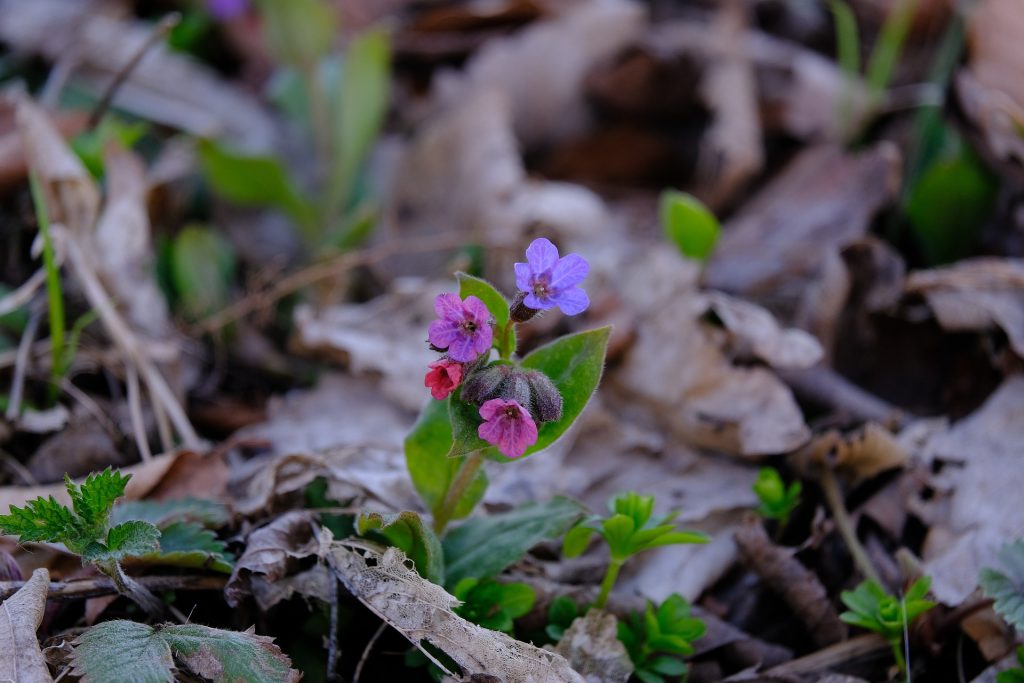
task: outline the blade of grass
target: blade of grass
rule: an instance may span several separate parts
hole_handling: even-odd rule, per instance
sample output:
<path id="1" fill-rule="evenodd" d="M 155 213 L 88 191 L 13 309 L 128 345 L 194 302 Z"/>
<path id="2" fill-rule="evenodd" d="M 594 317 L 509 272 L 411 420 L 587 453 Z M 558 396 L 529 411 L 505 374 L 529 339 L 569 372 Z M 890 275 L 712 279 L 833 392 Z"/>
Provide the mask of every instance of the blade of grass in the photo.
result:
<path id="1" fill-rule="evenodd" d="M 841 130 L 847 131 L 852 114 L 853 98 L 853 88 L 859 73 L 861 59 L 859 41 L 859 33 L 856 19 L 849 5 L 843 0 L 830 0 L 829 5 L 834 21 L 836 37 L 836 48 L 837 58 L 844 77 L 844 87 L 842 96 L 840 100 L 840 110 L 838 114 L 840 119 Z"/>
<path id="2" fill-rule="evenodd" d="M 900 0 L 890 11 L 882 27 L 879 37 L 870 57 L 866 75 L 868 85 L 873 95 L 877 96 L 882 94 L 890 84 L 895 66 L 901 53 L 917 4 L 917 0 Z"/>
<path id="3" fill-rule="evenodd" d="M 50 391 L 51 403 L 56 401 L 61 377 L 64 372 L 65 340 L 66 323 L 59 269 L 56 263 L 47 210 L 40 183 L 34 172 L 29 172 L 29 179 L 32 198 L 37 218 L 38 228 L 43 240 L 43 260 L 45 269 L 50 331 L 52 363 L 51 374 L 53 380 Z"/>

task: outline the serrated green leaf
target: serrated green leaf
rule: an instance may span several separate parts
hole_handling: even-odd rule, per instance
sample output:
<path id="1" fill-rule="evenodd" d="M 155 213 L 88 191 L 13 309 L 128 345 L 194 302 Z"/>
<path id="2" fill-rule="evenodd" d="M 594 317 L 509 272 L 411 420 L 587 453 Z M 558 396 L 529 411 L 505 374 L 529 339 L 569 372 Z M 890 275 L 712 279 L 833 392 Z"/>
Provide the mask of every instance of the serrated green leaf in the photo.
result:
<path id="1" fill-rule="evenodd" d="M 215 191 L 226 199 L 241 206 L 260 207 L 272 207 L 283 211 L 296 223 L 308 241 L 314 241 L 319 238 L 319 229 L 316 222 L 315 211 L 310 202 L 296 189 L 284 167 L 278 159 L 268 156 L 249 156 L 231 151 L 211 141 L 202 141 L 198 148 L 200 160 L 204 175 Z"/>
<path id="2" fill-rule="evenodd" d="M 444 557 L 439 539 L 432 529 L 426 525 L 416 512 L 404 511 L 396 514 L 366 513 L 359 516 L 356 528 L 360 535 L 378 535 L 392 545 L 400 549 L 413 561 L 418 573 L 430 581 L 443 585 L 445 572 Z"/>
<path id="3" fill-rule="evenodd" d="M 100 538 L 104 535 L 109 519 L 111 509 L 116 499 L 124 495 L 125 488 L 132 475 L 124 475 L 108 467 L 104 472 L 90 474 L 80 486 L 76 484 L 65 474 L 65 486 L 72 501 L 74 511 L 81 521 L 83 527 L 90 530 L 94 538 Z"/>
<path id="4" fill-rule="evenodd" d="M 452 431 L 448 411 L 449 398 L 442 401 L 431 400 L 426 405 L 419 418 L 405 440 L 404 447 L 407 467 L 416 490 L 428 508 L 435 514 L 442 504 L 447 491 L 463 460 L 446 456 L 452 445 Z M 457 506 L 452 520 L 467 517 L 486 492 L 487 480 L 485 472 L 481 469 Z"/>
<path id="5" fill-rule="evenodd" d="M 577 502 L 565 497 L 557 497 L 546 503 L 531 503 L 505 513 L 472 519 L 449 531 L 442 541 L 446 563 L 447 583 L 453 584 L 468 576 L 483 578 L 493 576 L 521 558 L 532 547 L 544 539 L 560 536 L 584 514 L 584 508 Z"/>
<path id="6" fill-rule="evenodd" d="M 1007 622 L 1020 632 L 1024 632 L 1024 539 L 1005 544 L 999 550 L 998 559 L 1005 572 L 986 567 L 980 571 L 979 583 L 985 595 L 995 601 L 994 608 Z"/>
<path id="7" fill-rule="evenodd" d="M 388 37 L 383 31 L 373 30 L 356 37 L 347 48 L 339 75 L 341 79 L 340 85 L 335 88 L 334 117 L 334 158 L 329 191 L 331 214 L 344 208 L 350 200 L 357 175 L 384 122 L 389 100 L 390 47 Z"/>
<path id="8" fill-rule="evenodd" d="M 231 519 L 230 513 L 226 505 L 217 501 L 187 497 L 179 499 L 160 501 L 145 500 L 125 501 L 114 506 L 110 520 L 111 524 L 117 524 L 131 520 L 137 520 L 149 522 L 159 527 L 163 527 L 175 522 L 194 522 L 206 527 L 215 528 L 226 525 Z"/>
<path id="9" fill-rule="evenodd" d="M 82 535 L 80 527 L 73 513 L 50 496 L 49 498 L 37 498 L 26 502 L 25 507 L 10 506 L 9 514 L 0 516 L 0 533 L 19 536 L 19 542 L 40 542 L 63 543 L 70 546 L 68 542 L 73 543 Z"/>
<path id="10" fill-rule="evenodd" d="M 133 556 L 141 556 L 161 551 L 160 544 L 161 532 L 155 525 L 141 521 L 129 521 L 111 528 L 108 533 L 106 543 L 110 558 L 117 559 Z"/>
<path id="11" fill-rule="evenodd" d="M 148 564 L 206 569 L 223 573 L 232 573 L 234 557 L 226 551 L 226 544 L 217 538 L 213 532 L 194 522 L 172 522 L 161 531 L 158 551 L 140 556 L 135 559 Z"/>
<path id="12" fill-rule="evenodd" d="M 192 624 L 152 626 L 123 620 L 114 620 L 94 626 L 76 640 L 72 661 L 73 671 L 85 683 L 165 683 L 173 680 L 174 661 L 172 653 L 193 673 L 219 683 L 296 683 L 300 674 L 290 668 L 290 662 L 270 638 L 256 635 L 250 631 L 244 633 L 228 631 Z"/>
<path id="13" fill-rule="evenodd" d="M 662 226 L 667 238 L 674 243 L 685 256 L 702 261 L 710 255 L 719 237 L 720 227 L 718 219 L 697 199 L 691 195 L 673 190 L 667 190 L 662 193 L 660 201 L 660 215 Z"/>

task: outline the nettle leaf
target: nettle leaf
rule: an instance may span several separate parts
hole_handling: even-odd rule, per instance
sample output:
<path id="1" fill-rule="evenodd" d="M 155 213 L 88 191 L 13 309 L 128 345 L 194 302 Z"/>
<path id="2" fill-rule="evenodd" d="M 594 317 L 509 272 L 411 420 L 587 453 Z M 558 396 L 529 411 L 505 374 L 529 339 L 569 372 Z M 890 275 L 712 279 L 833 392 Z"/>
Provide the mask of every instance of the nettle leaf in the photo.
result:
<path id="1" fill-rule="evenodd" d="M 10 506 L 9 514 L 0 516 L 0 532 L 19 536 L 19 542 L 35 542 L 68 543 L 82 534 L 77 520 L 71 511 L 51 497 L 47 498 L 38 498 L 26 502 L 26 507 Z"/>
<path id="2" fill-rule="evenodd" d="M 103 623 L 91 628 L 74 641 L 75 648 L 72 657 L 73 673 L 85 683 L 165 683 L 174 680 L 174 657 L 182 662 L 192 673 L 218 683 L 297 683 L 301 675 L 291 668 L 291 662 L 268 637 L 255 635 L 251 630 L 244 632 L 227 631 L 193 624 L 152 626 L 124 620 L 116 620 Z"/>
<path id="3" fill-rule="evenodd" d="M 130 556 L 139 556 L 159 552 L 161 532 L 155 525 L 141 521 L 130 521 L 110 528 L 107 537 L 107 547 L 109 555 L 112 559 L 120 559 Z"/>
<path id="4" fill-rule="evenodd" d="M 160 533 L 158 550 L 140 555 L 136 559 L 146 563 L 160 565 L 206 569 L 223 573 L 232 573 L 234 557 L 226 551 L 226 544 L 217 538 L 213 532 L 194 522 L 174 522 L 165 527 Z"/>
<path id="5" fill-rule="evenodd" d="M 190 497 L 163 501 L 140 500 L 136 501 L 126 501 L 118 504 L 113 508 L 110 520 L 113 525 L 132 520 L 145 521 L 163 527 L 174 522 L 194 522 L 204 526 L 214 528 L 226 525 L 231 519 L 230 513 L 226 505 L 217 501 Z"/>
<path id="6" fill-rule="evenodd" d="M 1024 538 L 1003 545 L 998 554 L 999 561 L 1005 571 L 1000 571 L 987 567 L 980 570 L 979 583 L 985 595 L 995 601 L 994 608 L 1007 622 L 1020 632 L 1024 632 Z"/>
<path id="7" fill-rule="evenodd" d="M 360 535 L 378 535 L 394 546 L 402 550 L 414 563 L 419 574 L 423 577 L 437 584 L 443 584 L 445 571 L 443 554 L 440 540 L 430 527 L 424 524 L 422 519 L 416 512 L 404 511 L 397 514 L 364 513 L 358 518 L 356 528 Z"/>
<path id="8" fill-rule="evenodd" d="M 557 497 L 546 503 L 531 503 L 511 511 L 490 516 L 474 518 L 453 529 L 444 537 L 442 545 L 446 562 L 446 575 L 449 586 L 467 577 L 486 578 L 496 575 L 523 557 L 530 548 L 545 539 L 558 537 L 574 525 L 586 512 L 581 504 L 567 497 Z"/>
<path id="9" fill-rule="evenodd" d="M 445 496 L 462 463 L 461 459 L 447 457 L 453 442 L 451 423 L 448 412 L 449 399 L 441 401 L 432 400 L 426 405 L 419 418 L 406 438 L 404 444 L 407 467 L 416 490 L 427 506 L 435 514 L 442 504 Z M 483 496 L 489 482 L 482 468 L 456 507 L 452 520 L 467 517 Z"/>
<path id="10" fill-rule="evenodd" d="M 698 200 L 693 196 L 673 190 L 668 190 L 662 193 L 660 201 L 660 216 L 662 225 L 666 235 L 680 250 L 687 257 L 702 261 L 708 259 L 719 237 L 720 227 L 718 219 Z"/>
<path id="11" fill-rule="evenodd" d="M 65 474 L 65 485 L 72 502 L 74 511 L 85 527 L 95 530 L 100 534 L 106 529 L 111 509 L 115 500 L 124 495 L 126 486 L 132 475 L 124 475 L 109 468 L 100 473 L 89 475 L 81 485 L 77 485 Z"/>

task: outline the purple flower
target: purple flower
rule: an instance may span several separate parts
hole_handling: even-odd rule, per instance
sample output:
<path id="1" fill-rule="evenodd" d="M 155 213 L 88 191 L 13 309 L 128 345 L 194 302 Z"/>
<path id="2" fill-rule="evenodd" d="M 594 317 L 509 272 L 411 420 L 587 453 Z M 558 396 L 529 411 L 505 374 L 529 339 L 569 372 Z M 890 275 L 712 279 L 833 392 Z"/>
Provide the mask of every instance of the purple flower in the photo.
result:
<path id="1" fill-rule="evenodd" d="M 490 314 L 485 304 L 478 298 L 471 295 L 463 301 L 455 293 L 445 293 L 437 296 L 435 300 L 435 310 L 439 318 L 431 323 L 428 329 L 429 342 L 438 349 L 447 349 L 448 356 L 453 360 L 461 362 L 468 362 L 476 359 L 479 355 L 488 351 L 491 347 L 493 332 L 490 323 Z"/>
<path id="2" fill-rule="evenodd" d="M 557 247 L 547 238 L 540 238 L 533 241 L 526 251 L 527 263 L 515 263 L 516 284 L 519 290 L 525 293 L 524 304 L 532 309 L 545 310 L 558 306 L 565 315 L 575 315 L 584 311 L 589 305 L 589 298 L 585 291 L 578 286 L 588 274 L 589 264 L 582 256 L 572 253 L 560 258 Z"/>
<path id="3" fill-rule="evenodd" d="M 213 16 L 220 20 L 230 20 L 238 17 L 245 13 L 249 7 L 249 0 L 207 0 L 206 3 L 208 9 Z"/>
<path id="4" fill-rule="evenodd" d="M 498 447 L 499 451 L 507 457 L 514 458 L 522 456 L 527 448 L 537 442 L 538 434 L 537 427 L 529 412 L 516 401 L 497 398 L 485 402 L 478 411 L 485 422 L 478 426 L 479 437 Z"/>

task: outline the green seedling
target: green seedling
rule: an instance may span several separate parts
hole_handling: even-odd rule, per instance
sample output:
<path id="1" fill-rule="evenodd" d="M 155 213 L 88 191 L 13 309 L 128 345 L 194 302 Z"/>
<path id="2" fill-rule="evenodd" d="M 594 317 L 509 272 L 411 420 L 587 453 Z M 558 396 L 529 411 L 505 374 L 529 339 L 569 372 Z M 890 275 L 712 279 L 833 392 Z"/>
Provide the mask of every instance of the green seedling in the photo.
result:
<path id="1" fill-rule="evenodd" d="M 764 518 L 778 521 L 780 528 L 785 528 L 794 509 L 799 505 L 802 488 L 802 483 L 797 480 L 790 483 L 788 488 L 775 468 L 767 467 L 761 469 L 755 482 L 752 487 L 760 502 L 758 513 Z"/>
<path id="2" fill-rule="evenodd" d="M 652 602 L 648 602 L 643 615 L 635 611 L 628 620 L 620 622 L 618 632 L 619 639 L 625 647 L 634 666 L 634 674 L 644 683 L 665 683 L 667 679 L 682 680 L 687 672 L 687 666 L 683 658 L 694 653 L 692 642 L 704 635 L 706 628 L 704 622 L 690 615 L 690 604 L 678 594 L 673 594 L 656 608 Z"/>
<path id="3" fill-rule="evenodd" d="M 464 603 L 454 610 L 459 616 L 486 628 L 511 634 L 514 620 L 527 614 L 532 608 L 536 599 L 536 593 L 532 587 L 523 583 L 502 583 L 489 579 L 480 580 L 473 578 L 464 578 L 454 588 L 454 596 Z"/>
<path id="4" fill-rule="evenodd" d="M 610 563 L 601 585 L 600 592 L 593 606 L 603 609 L 621 568 L 628 559 L 646 550 L 662 546 L 681 544 L 706 543 L 709 539 L 704 533 L 689 531 L 678 531 L 673 521 L 679 512 L 674 512 L 660 518 L 652 518 L 655 497 L 628 492 L 614 497 L 608 504 L 612 515 L 606 518 L 592 517 L 572 529 L 566 534 L 563 544 L 563 554 L 567 557 L 579 556 L 586 548 L 592 535 L 596 534 L 602 537 L 608 545 L 610 553 Z"/>
<path id="5" fill-rule="evenodd" d="M 884 637 L 890 644 L 894 657 L 903 676 L 907 676 L 907 663 L 902 646 L 910 625 L 916 618 L 933 607 L 936 603 L 923 599 L 930 589 L 931 578 L 926 576 L 917 580 L 902 598 L 892 596 L 875 580 L 866 580 L 852 591 L 844 591 L 841 595 L 842 602 L 847 606 L 848 610 L 839 616 L 846 623 L 872 631 Z"/>

